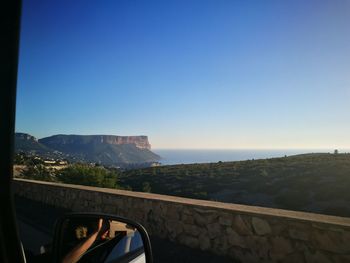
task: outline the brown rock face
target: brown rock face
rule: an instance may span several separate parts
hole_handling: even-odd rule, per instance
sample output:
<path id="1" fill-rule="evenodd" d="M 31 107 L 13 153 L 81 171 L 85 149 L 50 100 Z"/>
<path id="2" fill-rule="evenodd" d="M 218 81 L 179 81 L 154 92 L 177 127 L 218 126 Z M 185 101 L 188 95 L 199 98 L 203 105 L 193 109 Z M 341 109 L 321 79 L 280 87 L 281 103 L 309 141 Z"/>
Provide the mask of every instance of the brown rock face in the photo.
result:
<path id="1" fill-rule="evenodd" d="M 151 145 L 149 144 L 148 137 L 146 136 L 123 136 L 105 135 L 101 135 L 99 139 L 100 139 L 100 142 L 104 143 L 120 145 L 121 144 L 135 144 L 137 148 L 146 149 L 150 150 L 151 149 Z"/>
<path id="2" fill-rule="evenodd" d="M 150 150 L 151 146 L 148 141 L 148 136 L 128 136 L 106 135 L 65 135 L 59 134 L 61 135 L 55 135 L 41 139 L 39 141 L 50 147 L 54 147 L 54 145 L 73 145 L 96 144 L 100 144 L 98 143 L 107 144 L 119 145 L 126 144 L 133 144 L 137 147 L 141 149 L 146 149 Z"/>

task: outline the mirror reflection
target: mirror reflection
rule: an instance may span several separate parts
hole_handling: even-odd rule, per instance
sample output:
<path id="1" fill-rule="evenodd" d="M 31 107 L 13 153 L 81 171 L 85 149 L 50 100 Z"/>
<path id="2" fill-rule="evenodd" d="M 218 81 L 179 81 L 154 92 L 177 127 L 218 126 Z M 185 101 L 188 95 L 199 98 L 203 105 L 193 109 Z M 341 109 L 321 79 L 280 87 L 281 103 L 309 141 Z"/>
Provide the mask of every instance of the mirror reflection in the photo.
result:
<path id="1" fill-rule="evenodd" d="M 143 243 L 141 235 L 139 231 L 136 227 L 120 221 L 111 220 L 107 218 L 93 218 L 89 217 L 85 218 L 79 217 L 66 219 L 63 223 L 61 230 L 60 262 L 65 263 L 85 262 L 89 263 L 102 262 L 108 263 L 117 262 L 130 262 L 137 263 L 146 262 Z"/>

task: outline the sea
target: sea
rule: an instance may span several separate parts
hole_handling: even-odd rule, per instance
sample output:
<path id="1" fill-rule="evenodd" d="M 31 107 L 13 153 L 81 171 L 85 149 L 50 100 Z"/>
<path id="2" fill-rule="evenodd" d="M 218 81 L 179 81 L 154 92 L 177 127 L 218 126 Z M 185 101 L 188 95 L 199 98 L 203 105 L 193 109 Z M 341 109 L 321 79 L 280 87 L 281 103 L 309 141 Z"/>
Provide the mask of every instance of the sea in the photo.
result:
<path id="1" fill-rule="evenodd" d="M 299 154 L 312 153 L 333 153 L 335 149 L 306 149 L 264 150 L 234 150 L 212 149 L 208 150 L 186 149 L 153 149 L 152 151 L 161 156 L 160 164 L 165 165 L 186 164 L 197 163 L 205 163 L 218 162 L 239 161 L 257 159 L 262 159 L 295 155 Z M 346 151 L 339 150 L 339 154 Z M 345 152 L 349 152 L 348 150 Z"/>

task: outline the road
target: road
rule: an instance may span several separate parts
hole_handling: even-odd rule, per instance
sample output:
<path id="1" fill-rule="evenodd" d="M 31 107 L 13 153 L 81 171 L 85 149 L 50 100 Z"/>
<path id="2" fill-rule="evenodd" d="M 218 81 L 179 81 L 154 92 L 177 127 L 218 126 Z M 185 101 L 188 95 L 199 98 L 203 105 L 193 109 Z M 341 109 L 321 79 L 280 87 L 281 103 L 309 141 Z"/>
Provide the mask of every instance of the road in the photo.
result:
<path id="1" fill-rule="evenodd" d="M 54 225 L 57 219 L 69 211 L 70 210 L 59 209 L 26 199 L 20 198 L 16 198 L 15 201 L 19 230 L 24 249 L 29 251 L 34 254 L 38 254 L 40 251 L 40 246 L 46 244 L 50 244 L 52 240 Z M 192 249 L 166 240 L 151 236 L 152 249 L 155 263 L 161 263 L 165 262 L 170 263 L 214 263 L 218 262 L 223 263 L 234 262 L 227 258 L 218 256 L 211 253 L 201 251 L 196 249 Z"/>

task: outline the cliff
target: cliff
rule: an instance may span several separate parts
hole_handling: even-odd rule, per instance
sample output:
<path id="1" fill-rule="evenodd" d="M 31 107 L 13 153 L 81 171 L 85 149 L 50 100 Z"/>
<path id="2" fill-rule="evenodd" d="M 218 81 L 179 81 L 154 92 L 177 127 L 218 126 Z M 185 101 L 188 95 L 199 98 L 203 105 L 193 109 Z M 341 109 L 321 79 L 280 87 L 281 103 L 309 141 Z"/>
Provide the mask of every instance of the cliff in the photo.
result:
<path id="1" fill-rule="evenodd" d="M 38 140 L 33 136 L 29 134 L 25 133 L 15 133 L 15 138 L 21 140 L 28 141 L 37 142 Z"/>
<path id="2" fill-rule="evenodd" d="M 16 136 L 15 148 L 17 152 L 21 151 L 32 154 L 40 155 L 44 157 L 63 158 L 70 160 L 72 162 L 89 162 L 98 163 L 111 166 L 126 166 L 132 164 L 144 164 L 156 162 L 160 159 L 160 156 L 152 152 L 147 136 L 125 136 L 103 135 L 55 135 L 37 140 L 32 135 L 19 133 Z"/>
<path id="3" fill-rule="evenodd" d="M 101 143 L 106 144 L 117 145 L 132 144 L 141 149 L 146 149 L 150 150 L 151 146 L 149 143 L 147 136 L 126 136 L 104 135 L 55 135 L 40 139 L 39 142 L 49 147 L 53 145 L 78 144 L 97 144 Z"/>

